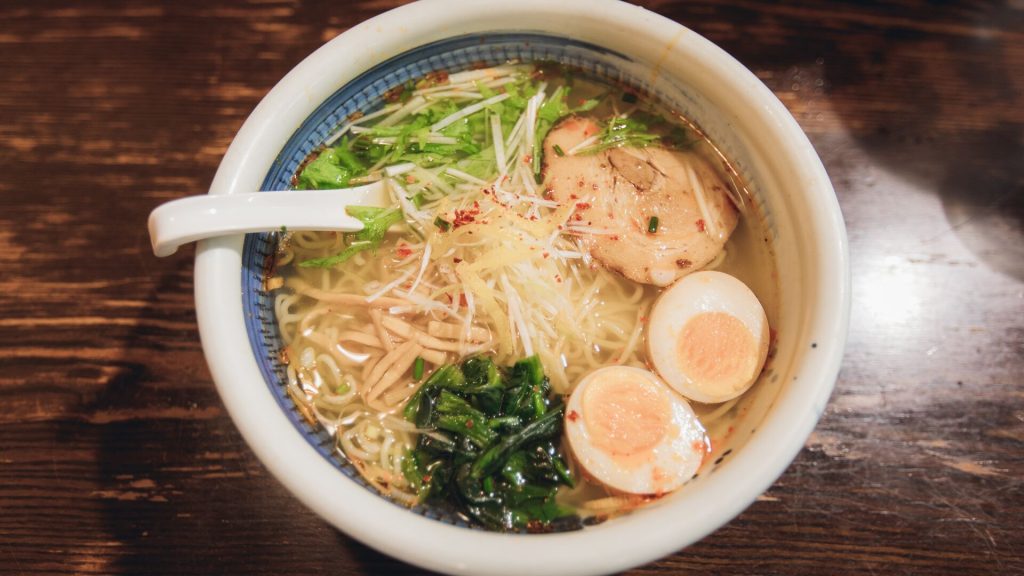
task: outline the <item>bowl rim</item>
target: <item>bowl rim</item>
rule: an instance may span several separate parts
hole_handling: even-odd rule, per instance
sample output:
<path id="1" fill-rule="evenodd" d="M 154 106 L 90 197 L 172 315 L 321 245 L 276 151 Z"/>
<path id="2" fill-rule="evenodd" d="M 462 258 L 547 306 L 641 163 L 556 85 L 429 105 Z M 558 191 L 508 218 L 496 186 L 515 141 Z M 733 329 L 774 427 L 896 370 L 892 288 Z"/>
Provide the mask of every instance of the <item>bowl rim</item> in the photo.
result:
<path id="1" fill-rule="evenodd" d="M 454 574 L 502 574 L 523 572 L 566 575 L 614 572 L 659 558 L 697 541 L 735 517 L 774 482 L 796 456 L 826 407 L 837 377 L 845 345 L 850 309 L 850 268 L 845 225 L 832 185 L 810 142 L 786 108 L 756 76 L 715 45 L 680 24 L 636 6 L 612 0 L 523 0 L 512 6 L 500 1 L 425 0 L 384 12 L 331 40 L 292 69 L 263 99 L 234 138 L 211 185 L 210 194 L 231 194 L 256 189 L 285 141 L 309 114 L 338 87 L 323 78 L 322 71 L 358 51 L 350 67 L 405 51 L 397 38 L 422 33 L 441 34 L 453 20 L 484 19 L 496 21 L 491 30 L 509 30 L 509 22 L 536 21 L 539 16 L 568 23 L 583 14 L 623 30 L 641 30 L 653 41 L 663 42 L 667 49 L 700 60 L 750 104 L 750 111 L 770 132 L 767 138 L 788 151 L 804 185 L 803 199 L 815 216 L 809 233 L 822 240 L 815 255 L 820 266 L 813 269 L 820 292 L 832 296 L 830 307 L 820 303 L 806 328 L 817 343 L 816 351 L 801 363 L 800 380 L 793 383 L 804 395 L 789 393 L 780 398 L 745 448 L 703 489 L 702 502 L 686 501 L 691 517 L 680 523 L 677 510 L 684 501 L 659 506 L 581 531 L 542 535 L 503 534 L 452 526 L 413 513 L 374 494 L 344 476 L 311 447 L 289 421 L 265 386 L 251 387 L 263 380 L 247 340 L 239 283 L 244 235 L 202 241 L 196 251 L 195 292 L 198 325 L 204 353 L 220 396 L 243 437 L 274 476 L 311 509 L 338 528 L 367 545 L 421 567 Z"/>

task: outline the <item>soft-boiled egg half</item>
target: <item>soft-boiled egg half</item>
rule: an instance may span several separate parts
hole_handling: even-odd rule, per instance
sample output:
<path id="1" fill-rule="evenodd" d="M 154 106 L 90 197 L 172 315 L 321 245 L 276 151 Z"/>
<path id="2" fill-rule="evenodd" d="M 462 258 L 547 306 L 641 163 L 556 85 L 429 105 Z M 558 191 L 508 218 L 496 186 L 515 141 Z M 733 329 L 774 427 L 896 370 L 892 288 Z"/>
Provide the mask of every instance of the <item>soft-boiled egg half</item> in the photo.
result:
<path id="1" fill-rule="evenodd" d="M 705 430 L 685 399 L 674 392 L 652 372 L 639 368 L 624 366 L 609 366 L 598 369 L 584 377 L 573 391 L 566 408 L 565 432 L 571 452 L 586 474 L 616 492 L 640 495 L 660 495 L 674 490 L 693 477 L 710 448 Z"/>
<path id="2" fill-rule="evenodd" d="M 692 400 L 703 403 L 720 403 L 741 395 L 755 382 L 765 363 L 769 345 L 769 326 L 763 307 L 751 290 L 741 281 L 730 275 L 715 271 L 699 271 L 683 277 L 660 295 L 651 312 L 647 336 L 648 356 L 658 374 L 679 393 Z"/>

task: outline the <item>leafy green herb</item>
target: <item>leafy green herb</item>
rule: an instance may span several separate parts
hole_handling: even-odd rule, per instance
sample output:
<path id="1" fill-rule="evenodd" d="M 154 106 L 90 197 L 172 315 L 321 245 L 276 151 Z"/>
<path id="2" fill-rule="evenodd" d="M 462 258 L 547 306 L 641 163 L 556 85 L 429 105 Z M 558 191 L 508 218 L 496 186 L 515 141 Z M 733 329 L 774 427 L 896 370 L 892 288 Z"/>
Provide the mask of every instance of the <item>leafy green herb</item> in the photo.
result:
<path id="1" fill-rule="evenodd" d="M 561 119 L 569 115 L 589 111 L 596 107 L 604 97 L 594 98 L 583 101 L 579 107 L 571 108 L 567 102 L 570 91 L 569 86 L 561 86 L 555 90 L 547 100 L 537 109 L 537 125 L 531 162 L 535 178 L 539 179 L 541 168 L 541 153 L 543 141 L 554 125 Z"/>
<path id="2" fill-rule="evenodd" d="M 604 127 L 598 142 L 579 151 L 578 154 L 590 154 L 613 148 L 625 146 L 644 147 L 658 142 L 661 138 L 660 136 L 649 132 L 647 124 L 635 118 L 615 116 Z"/>
<path id="3" fill-rule="evenodd" d="M 364 226 L 363 230 L 353 234 L 346 234 L 345 238 L 347 245 L 345 249 L 335 255 L 326 257 L 306 260 L 299 263 L 299 267 L 308 267 L 329 268 L 345 262 L 357 253 L 368 250 L 373 250 L 379 247 L 388 229 L 403 220 L 402 212 L 396 208 L 382 208 L 362 206 L 348 206 L 345 212 L 361 221 Z"/>
<path id="4" fill-rule="evenodd" d="M 435 218 L 434 225 L 443 232 L 447 232 L 450 228 L 451 224 L 440 216 Z"/>
<path id="5" fill-rule="evenodd" d="M 560 157 L 564 157 L 565 156 L 565 152 L 563 150 L 560 145 L 556 144 L 553 147 L 554 152 Z"/>
<path id="6" fill-rule="evenodd" d="M 349 148 L 350 142 L 345 138 L 336 146 L 322 150 L 316 158 L 309 162 L 298 177 L 298 184 L 301 189 L 333 189 L 346 187 L 352 178 L 362 176 L 367 173 L 367 165 L 356 156 Z"/>
<path id="7" fill-rule="evenodd" d="M 433 431 L 422 435 L 417 445 L 403 461 L 403 473 L 423 501 L 444 502 L 488 527 L 509 530 L 542 527 L 553 521 L 579 522 L 572 512 L 556 503 L 555 496 L 559 486 L 573 486 L 575 482 L 559 449 L 564 407 L 557 396 L 550 396 L 550 386 L 537 356 L 524 359 L 510 367 L 500 368 L 489 358 L 475 355 L 459 364 L 445 365 L 434 372 L 408 402 L 403 415 L 418 427 Z"/>
<path id="8" fill-rule="evenodd" d="M 659 218 L 656 216 L 652 216 L 649 220 L 647 229 L 649 234 L 653 234 L 657 232 L 659 224 Z"/>

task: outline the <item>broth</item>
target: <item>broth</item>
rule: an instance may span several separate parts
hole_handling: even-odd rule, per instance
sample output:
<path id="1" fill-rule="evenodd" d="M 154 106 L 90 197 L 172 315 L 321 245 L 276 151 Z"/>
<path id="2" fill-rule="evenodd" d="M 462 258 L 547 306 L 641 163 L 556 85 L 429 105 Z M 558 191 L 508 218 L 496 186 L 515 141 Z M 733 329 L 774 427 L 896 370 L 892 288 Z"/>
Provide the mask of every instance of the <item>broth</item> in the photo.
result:
<path id="1" fill-rule="evenodd" d="M 503 367 L 535 354 L 540 360 L 557 404 L 587 374 L 602 366 L 621 365 L 650 369 L 644 325 L 661 288 L 624 277 L 590 255 L 580 239 L 595 232 L 573 217 L 581 208 L 552 200 L 538 176 L 544 133 L 566 117 L 636 120 L 640 125 L 625 125 L 617 142 L 611 130 L 589 148 L 661 146 L 683 149 L 703 158 L 727 185 L 743 212 L 722 253 L 703 268 L 726 272 L 748 285 L 763 305 L 770 325 L 777 321 L 778 298 L 773 256 L 762 222 L 737 175 L 695 126 L 641 94 L 570 69 L 545 65 L 534 67 L 512 65 L 431 78 L 392 93 L 382 112 L 340 127 L 333 146 L 314 153 L 295 176 L 296 187 L 344 187 L 384 178 L 395 199 L 395 206 L 363 215 L 370 231 L 362 236 L 319 232 L 296 232 L 282 235 L 268 287 L 275 290 L 275 313 L 285 349 L 289 394 L 310 421 L 324 426 L 337 437 L 337 447 L 383 495 L 411 506 L 422 497 L 409 477 L 408 458 L 424 432 L 402 412 L 423 384 L 441 366 L 483 354 Z M 658 495 L 624 495 L 591 479 L 563 449 L 577 486 L 560 488 L 557 502 L 572 507 L 578 515 L 602 518 L 634 508 Z M 710 440 L 704 462 L 717 454 L 715 447 L 731 433 L 738 400 L 757 393 L 757 385 L 744 396 L 717 405 L 691 403 Z M 477 102 L 489 105 L 444 124 Z M 577 151 L 556 150 L 558 156 L 588 154 L 587 146 Z"/>

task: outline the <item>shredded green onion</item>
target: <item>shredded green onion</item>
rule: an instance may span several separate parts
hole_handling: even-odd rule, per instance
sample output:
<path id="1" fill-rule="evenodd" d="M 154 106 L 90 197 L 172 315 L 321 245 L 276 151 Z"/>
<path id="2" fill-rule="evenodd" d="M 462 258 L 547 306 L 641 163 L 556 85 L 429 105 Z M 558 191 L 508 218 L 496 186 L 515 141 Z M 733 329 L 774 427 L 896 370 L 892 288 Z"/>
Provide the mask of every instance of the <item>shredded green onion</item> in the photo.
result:
<path id="1" fill-rule="evenodd" d="M 659 218 L 656 216 L 652 216 L 649 220 L 647 229 L 649 233 L 653 234 L 657 232 L 659 224 Z"/>

